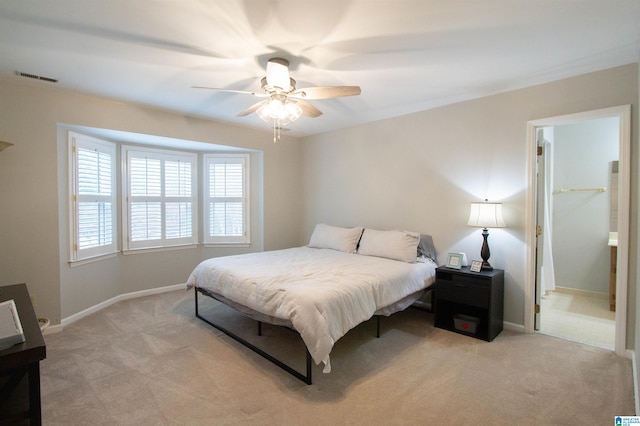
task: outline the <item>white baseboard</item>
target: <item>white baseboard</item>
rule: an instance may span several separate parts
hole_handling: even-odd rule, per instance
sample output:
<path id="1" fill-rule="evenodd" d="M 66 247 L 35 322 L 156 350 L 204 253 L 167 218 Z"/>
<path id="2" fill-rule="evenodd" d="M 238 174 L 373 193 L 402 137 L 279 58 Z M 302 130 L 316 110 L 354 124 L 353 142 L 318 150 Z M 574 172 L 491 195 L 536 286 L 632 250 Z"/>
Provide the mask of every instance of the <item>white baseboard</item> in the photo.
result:
<path id="1" fill-rule="evenodd" d="M 598 292 L 580 289 L 565 287 L 560 286 L 556 286 L 554 291 L 560 293 L 576 295 L 590 297 L 594 298 L 607 299 L 609 298 L 609 294 L 607 293 Z"/>
<path id="2" fill-rule="evenodd" d="M 67 326 L 79 320 L 121 301 L 136 298 L 173 291 L 182 290 L 186 289 L 186 284 L 184 283 L 157 288 L 122 294 L 105 301 L 65 318 L 61 319 L 61 324 L 47 327 L 44 334 L 49 334 L 62 331 Z"/>
<path id="3" fill-rule="evenodd" d="M 503 328 L 506 330 L 514 331 L 516 332 L 525 333 L 525 329 L 524 325 L 508 322 L 504 321 L 503 324 Z"/>
<path id="4" fill-rule="evenodd" d="M 57 333 L 62 331 L 63 328 L 61 324 L 57 324 L 59 325 L 51 325 L 47 326 L 43 331 L 42 329 L 42 334 L 45 335 Z"/>

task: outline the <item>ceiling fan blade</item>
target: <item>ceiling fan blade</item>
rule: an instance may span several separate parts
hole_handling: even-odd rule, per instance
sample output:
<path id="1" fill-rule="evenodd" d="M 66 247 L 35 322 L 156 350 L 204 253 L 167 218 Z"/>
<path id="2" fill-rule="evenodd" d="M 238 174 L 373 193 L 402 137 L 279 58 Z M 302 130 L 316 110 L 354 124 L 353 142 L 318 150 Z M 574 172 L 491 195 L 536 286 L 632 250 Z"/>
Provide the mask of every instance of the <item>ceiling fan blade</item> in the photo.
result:
<path id="1" fill-rule="evenodd" d="M 243 117 L 248 115 L 256 111 L 263 105 L 267 104 L 270 100 L 263 100 L 252 105 L 246 109 L 237 114 L 238 117 Z"/>
<path id="2" fill-rule="evenodd" d="M 217 91 L 233 93 L 244 94 L 248 94 L 259 97 L 263 96 L 267 96 L 266 94 L 253 92 L 238 90 L 229 89 L 217 88 L 202 86 L 191 86 L 191 88 L 200 89 L 204 89 Z"/>
<path id="3" fill-rule="evenodd" d="M 324 99 L 361 95 L 361 88 L 358 86 L 327 86 L 325 87 L 310 87 L 297 90 L 287 95 L 297 99 Z"/>
<path id="4" fill-rule="evenodd" d="M 273 58 L 268 61 L 266 71 L 266 80 L 269 86 L 277 87 L 285 91 L 289 90 L 291 82 L 288 69 L 289 63 L 287 60 L 280 58 Z"/>
<path id="5" fill-rule="evenodd" d="M 318 117 L 323 114 L 321 111 L 311 104 L 305 101 L 299 100 L 295 100 L 296 104 L 301 108 L 302 112 L 305 116 L 308 116 L 314 118 Z"/>

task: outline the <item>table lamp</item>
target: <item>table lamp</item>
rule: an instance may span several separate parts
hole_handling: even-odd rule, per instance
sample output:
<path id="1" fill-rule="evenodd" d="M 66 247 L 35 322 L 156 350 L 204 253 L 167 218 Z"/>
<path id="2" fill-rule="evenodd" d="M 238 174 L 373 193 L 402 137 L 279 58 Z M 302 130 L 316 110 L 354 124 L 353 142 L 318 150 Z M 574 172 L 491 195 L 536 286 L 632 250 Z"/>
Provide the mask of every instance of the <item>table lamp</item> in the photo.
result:
<path id="1" fill-rule="evenodd" d="M 471 203 L 469 219 L 467 225 L 473 227 L 478 227 L 483 228 L 482 237 L 483 235 L 483 244 L 481 249 L 482 265 L 482 270 L 492 270 L 493 268 L 489 263 L 490 251 L 488 243 L 488 237 L 489 235 L 488 228 L 497 228 L 506 226 L 502 214 L 502 203 L 489 203 L 486 199 L 484 203 Z"/>

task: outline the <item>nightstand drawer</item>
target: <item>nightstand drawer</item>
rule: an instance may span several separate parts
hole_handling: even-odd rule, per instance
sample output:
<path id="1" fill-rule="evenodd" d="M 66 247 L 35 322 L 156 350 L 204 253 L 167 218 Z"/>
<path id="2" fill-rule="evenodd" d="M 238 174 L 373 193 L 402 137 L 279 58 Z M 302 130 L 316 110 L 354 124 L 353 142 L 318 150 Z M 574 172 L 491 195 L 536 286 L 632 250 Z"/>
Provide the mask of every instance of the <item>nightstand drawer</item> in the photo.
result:
<path id="1" fill-rule="evenodd" d="M 490 287 L 490 279 L 481 275 L 463 274 L 458 271 L 454 271 L 450 272 L 439 272 L 437 276 L 437 280 L 441 282 L 450 282 L 465 283 L 474 285 L 479 286 L 485 285 L 486 287 Z"/>
<path id="2" fill-rule="evenodd" d="M 455 281 L 439 281 L 438 279 L 436 289 L 437 298 L 440 299 L 482 308 L 486 308 L 489 307 L 490 294 L 489 288 L 485 286 L 480 286 L 472 284 Z"/>

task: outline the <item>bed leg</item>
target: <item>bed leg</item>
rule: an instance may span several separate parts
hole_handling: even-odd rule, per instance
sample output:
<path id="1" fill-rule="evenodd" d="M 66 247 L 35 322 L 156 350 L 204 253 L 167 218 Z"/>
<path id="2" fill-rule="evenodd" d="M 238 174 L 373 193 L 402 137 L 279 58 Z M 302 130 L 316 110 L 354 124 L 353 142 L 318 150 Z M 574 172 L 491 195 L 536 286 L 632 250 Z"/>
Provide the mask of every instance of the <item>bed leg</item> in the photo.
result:
<path id="1" fill-rule="evenodd" d="M 312 383 L 312 358 L 308 349 L 306 351 L 306 377 L 304 381 L 307 385 L 311 385 Z"/>
<path id="2" fill-rule="evenodd" d="M 262 336 L 262 322 L 260 321 L 258 321 L 258 336 Z"/>
<path id="3" fill-rule="evenodd" d="M 195 306 L 195 313 L 196 317 L 199 316 L 198 303 L 198 292 L 196 288 L 194 286 L 194 290 L 195 298 L 194 296 Z"/>
<path id="4" fill-rule="evenodd" d="M 380 315 L 376 315 L 376 337 L 379 338 L 380 336 Z"/>

